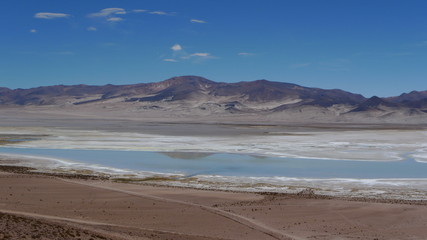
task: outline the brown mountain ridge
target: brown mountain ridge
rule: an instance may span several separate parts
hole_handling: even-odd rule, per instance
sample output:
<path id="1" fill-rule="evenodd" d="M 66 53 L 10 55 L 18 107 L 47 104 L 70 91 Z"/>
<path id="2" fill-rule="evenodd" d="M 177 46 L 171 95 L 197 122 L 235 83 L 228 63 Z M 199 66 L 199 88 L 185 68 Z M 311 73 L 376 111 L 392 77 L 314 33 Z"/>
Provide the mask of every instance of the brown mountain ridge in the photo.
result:
<path id="1" fill-rule="evenodd" d="M 261 80 L 233 83 L 215 82 L 199 76 L 181 76 L 172 78 L 159 82 L 125 85 L 109 85 L 99 86 L 77 85 L 68 86 L 62 85 L 50 86 L 27 89 L 16 89 L 0 88 L 0 106 L 76 106 L 73 108 L 107 108 L 111 106 L 118 106 L 122 109 L 143 109 L 184 112 L 197 115 L 244 113 L 276 114 L 280 113 L 295 114 L 307 113 L 312 119 L 319 115 L 328 115 L 344 119 L 349 118 L 386 118 L 398 115 L 407 117 L 414 116 L 423 119 L 427 116 L 427 91 L 405 93 L 397 97 L 381 98 L 375 96 L 368 99 L 359 94 L 352 93 L 337 89 L 325 89 L 305 87 L 296 84 Z"/>

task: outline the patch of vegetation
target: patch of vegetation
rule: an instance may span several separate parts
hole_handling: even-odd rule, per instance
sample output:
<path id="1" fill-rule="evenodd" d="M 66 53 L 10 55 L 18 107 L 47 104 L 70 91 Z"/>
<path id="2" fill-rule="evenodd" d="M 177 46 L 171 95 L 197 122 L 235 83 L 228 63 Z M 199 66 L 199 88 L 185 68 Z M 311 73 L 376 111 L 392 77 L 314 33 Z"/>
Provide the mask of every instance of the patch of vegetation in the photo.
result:
<path id="1" fill-rule="evenodd" d="M 18 173 L 22 174 L 27 173 L 32 173 L 30 172 L 35 170 L 37 169 L 28 167 L 14 166 L 10 166 L 0 165 L 0 171 L 5 172 Z"/>
<path id="2" fill-rule="evenodd" d="M 90 174 L 83 174 L 67 172 L 38 172 L 37 169 L 29 167 L 15 166 L 4 165 L 0 165 L 0 171 L 5 172 L 17 173 L 22 174 L 28 174 L 39 175 L 57 177 L 72 179 L 96 180 L 106 180 L 110 179 L 110 176 L 105 176 Z"/>
<path id="3" fill-rule="evenodd" d="M 158 176 L 151 176 L 153 177 L 139 178 L 117 178 L 111 179 L 115 182 L 122 183 L 136 183 L 141 182 L 158 181 L 175 181 L 179 180 L 177 178 Z"/>

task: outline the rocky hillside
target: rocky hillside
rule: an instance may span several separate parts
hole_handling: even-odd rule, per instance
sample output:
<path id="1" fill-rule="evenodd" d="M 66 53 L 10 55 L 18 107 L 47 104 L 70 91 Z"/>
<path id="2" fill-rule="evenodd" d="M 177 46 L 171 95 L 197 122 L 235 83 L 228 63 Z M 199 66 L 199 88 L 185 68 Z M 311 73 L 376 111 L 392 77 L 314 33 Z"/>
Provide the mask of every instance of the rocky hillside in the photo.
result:
<path id="1" fill-rule="evenodd" d="M 227 83 L 218 83 L 201 77 L 193 76 L 183 76 L 181 77 L 175 77 L 161 82 L 153 83 L 129 85 L 116 85 L 94 86 L 80 85 L 66 86 L 62 85 L 42 87 L 27 89 L 20 89 L 12 90 L 5 88 L 0 88 L 0 103 L 5 104 L 28 105 L 52 105 L 60 103 L 61 99 L 68 98 L 75 104 L 87 104 L 92 102 L 115 98 L 126 98 L 127 102 L 139 101 L 140 102 L 155 102 L 160 101 L 164 102 L 183 101 L 199 101 L 209 100 L 221 102 L 228 100 L 237 101 L 243 103 L 247 102 L 258 103 L 277 102 L 296 101 L 296 100 L 315 105 L 328 106 L 335 104 L 356 104 L 366 99 L 363 96 L 336 89 L 332 90 L 327 90 L 316 88 L 303 87 L 295 84 L 276 82 L 272 82 L 265 80 L 260 80 L 249 82 Z M 82 99 L 96 96 L 100 97 L 87 101 L 78 101 Z"/>
<path id="2" fill-rule="evenodd" d="M 408 118 L 427 119 L 427 91 L 406 93 L 396 97 L 383 98 L 375 97 L 367 99 L 361 95 L 352 93 L 337 89 L 329 90 L 305 87 L 294 84 L 261 80 L 246 82 L 228 83 L 216 82 L 197 76 L 182 76 L 172 78 L 159 82 L 128 85 L 114 85 L 96 86 L 80 85 L 66 86 L 62 85 L 42 87 L 27 89 L 16 89 L 0 88 L 0 106 L 55 106 L 70 107 L 74 109 L 126 109 L 133 112 L 145 112 L 142 110 L 153 110 L 167 112 L 173 111 L 193 115 L 226 114 L 255 114 L 280 116 L 285 119 L 290 115 L 313 119 L 324 119 L 324 121 L 346 121 L 350 119 L 358 119 L 363 122 L 363 118 L 372 118 L 384 120 L 403 117 Z"/>

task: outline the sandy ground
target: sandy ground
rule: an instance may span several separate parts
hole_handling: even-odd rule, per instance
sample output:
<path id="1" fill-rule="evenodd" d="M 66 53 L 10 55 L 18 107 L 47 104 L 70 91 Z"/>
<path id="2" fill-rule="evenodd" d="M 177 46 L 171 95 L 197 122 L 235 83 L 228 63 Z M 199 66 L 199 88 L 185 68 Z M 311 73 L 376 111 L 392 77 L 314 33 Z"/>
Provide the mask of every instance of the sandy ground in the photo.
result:
<path id="1" fill-rule="evenodd" d="M 311 196 L 243 193 L 187 189 L 112 182 L 105 180 L 94 180 L 1 172 L 0 177 L 0 239 L 226 239 L 424 239 L 427 235 L 427 206 L 414 201 L 406 204 L 365 202 L 334 199 L 323 199 Z"/>

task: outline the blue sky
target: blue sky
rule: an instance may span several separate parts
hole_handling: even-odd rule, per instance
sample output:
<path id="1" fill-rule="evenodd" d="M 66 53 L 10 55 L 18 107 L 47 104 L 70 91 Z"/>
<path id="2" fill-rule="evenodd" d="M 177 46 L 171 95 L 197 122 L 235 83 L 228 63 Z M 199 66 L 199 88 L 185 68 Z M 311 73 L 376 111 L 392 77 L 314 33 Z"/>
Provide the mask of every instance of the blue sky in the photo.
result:
<path id="1" fill-rule="evenodd" d="M 62 84 L 68 85 L 77 84 L 101 85 L 108 84 L 127 84 L 160 81 L 174 76 L 187 75 L 199 75 L 215 81 L 227 82 L 250 81 L 259 79 L 300 84 L 304 86 L 324 88 L 337 88 L 365 95 L 391 96 L 414 90 L 427 90 L 427 1 L 359 0 L 251 0 L 150 0 L 1 0 L 2 10 L 0 18 L 0 86 L 12 88 L 24 88 Z"/>

